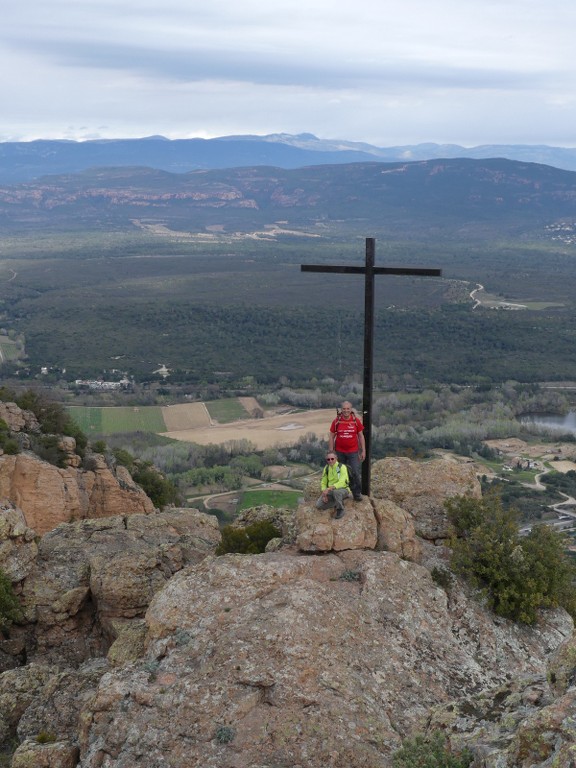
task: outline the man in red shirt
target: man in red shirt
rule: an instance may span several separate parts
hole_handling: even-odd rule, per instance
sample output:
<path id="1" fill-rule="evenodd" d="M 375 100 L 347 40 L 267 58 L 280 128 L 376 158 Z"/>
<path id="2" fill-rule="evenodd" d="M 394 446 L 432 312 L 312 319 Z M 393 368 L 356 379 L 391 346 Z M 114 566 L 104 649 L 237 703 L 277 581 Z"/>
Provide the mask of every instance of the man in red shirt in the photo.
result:
<path id="1" fill-rule="evenodd" d="M 342 404 L 339 415 L 333 421 L 330 427 L 329 440 L 329 450 L 336 452 L 339 461 L 347 465 L 349 472 L 350 485 L 354 500 L 361 501 L 361 485 L 360 462 L 366 458 L 366 447 L 363 433 L 364 427 L 361 421 L 353 412 L 351 403 L 345 400 Z"/>

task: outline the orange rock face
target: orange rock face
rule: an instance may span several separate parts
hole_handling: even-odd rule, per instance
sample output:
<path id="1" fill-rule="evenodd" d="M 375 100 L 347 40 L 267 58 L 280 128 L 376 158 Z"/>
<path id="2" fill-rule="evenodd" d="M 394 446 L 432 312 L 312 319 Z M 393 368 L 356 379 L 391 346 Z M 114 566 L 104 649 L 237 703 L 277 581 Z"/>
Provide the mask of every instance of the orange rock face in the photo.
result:
<path id="1" fill-rule="evenodd" d="M 110 469 L 102 457 L 96 457 L 94 470 L 86 470 L 70 467 L 64 469 L 56 467 L 31 454 L 23 454 L 0 456 L 0 500 L 8 501 L 20 508 L 24 514 L 26 525 L 42 535 L 51 530 L 61 523 L 88 518 L 97 518 L 118 515 L 149 514 L 154 512 L 154 505 L 141 488 L 134 483 L 128 472 L 124 468 Z"/>

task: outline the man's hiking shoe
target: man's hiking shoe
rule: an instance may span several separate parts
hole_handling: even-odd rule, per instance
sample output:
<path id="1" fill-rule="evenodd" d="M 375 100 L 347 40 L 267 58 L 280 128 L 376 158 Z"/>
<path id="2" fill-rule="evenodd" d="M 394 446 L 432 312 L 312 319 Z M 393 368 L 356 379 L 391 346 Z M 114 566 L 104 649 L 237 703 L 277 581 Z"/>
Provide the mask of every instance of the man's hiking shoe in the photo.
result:
<path id="1" fill-rule="evenodd" d="M 343 508 L 341 509 L 337 509 L 334 518 L 337 519 L 341 519 L 344 515 L 344 510 Z"/>
<path id="2" fill-rule="evenodd" d="M 354 495 L 353 499 L 355 500 L 353 501 L 362 501 L 362 495 Z"/>

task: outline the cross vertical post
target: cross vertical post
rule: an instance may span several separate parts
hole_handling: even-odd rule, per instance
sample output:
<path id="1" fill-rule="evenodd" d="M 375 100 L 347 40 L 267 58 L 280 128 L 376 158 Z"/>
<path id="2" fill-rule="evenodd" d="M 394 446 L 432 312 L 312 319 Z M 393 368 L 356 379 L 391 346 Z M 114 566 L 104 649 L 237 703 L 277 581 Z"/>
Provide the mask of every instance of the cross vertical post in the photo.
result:
<path id="1" fill-rule="evenodd" d="M 365 495 L 369 495 L 371 480 L 371 438 L 373 375 L 374 297 L 375 289 L 374 277 L 375 255 L 375 238 L 366 238 L 365 265 L 365 306 L 364 329 L 364 365 L 363 388 L 363 413 L 364 437 L 366 448 L 366 457 L 362 465 L 362 490 Z"/>
<path id="2" fill-rule="evenodd" d="M 371 438 L 372 416 L 373 374 L 374 302 L 374 275 L 381 274 L 426 276 L 441 276 L 441 270 L 435 268 L 375 267 L 375 238 L 366 238 L 365 267 L 345 266 L 301 265 L 301 271 L 310 272 L 356 274 L 363 274 L 365 278 L 364 356 L 363 401 L 363 413 L 364 435 L 366 446 L 366 457 L 362 467 L 362 493 L 370 496 L 371 470 Z"/>

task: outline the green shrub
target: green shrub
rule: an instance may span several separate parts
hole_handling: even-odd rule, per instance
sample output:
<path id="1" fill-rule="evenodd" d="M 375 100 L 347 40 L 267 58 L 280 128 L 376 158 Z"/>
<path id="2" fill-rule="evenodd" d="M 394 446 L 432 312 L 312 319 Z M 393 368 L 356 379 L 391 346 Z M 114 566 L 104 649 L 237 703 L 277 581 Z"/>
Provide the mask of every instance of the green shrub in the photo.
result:
<path id="1" fill-rule="evenodd" d="M 82 455 L 88 441 L 86 436 L 70 416 L 63 406 L 46 398 L 31 390 L 29 390 L 15 399 L 16 404 L 22 409 L 31 411 L 38 420 L 41 431 L 45 434 L 63 435 L 75 437 L 77 454 Z"/>
<path id="2" fill-rule="evenodd" d="M 126 450 L 121 448 L 115 448 L 112 453 L 116 460 L 117 464 L 126 467 L 130 471 L 132 471 L 135 462 L 135 458 Z"/>
<path id="3" fill-rule="evenodd" d="M 0 631 L 5 632 L 14 621 L 18 621 L 21 617 L 22 613 L 18 599 L 15 594 L 13 588 L 12 583 L 5 573 L 0 568 Z"/>
<path id="4" fill-rule="evenodd" d="M 232 726 L 221 725 L 216 728 L 214 735 L 214 739 L 220 744 L 227 744 L 232 742 L 235 736 L 235 730 Z"/>
<path id="5" fill-rule="evenodd" d="M 0 419 L 0 448 L 5 454 L 14 455 L 20 452 L 20 447 L 17 441 L 11 436 L 9 427 L 5 420 Z"/>
<path id="6" fill-rule="evenodd" d="M 14 391 L 2 385 L 0 388 L 0 401 L 5 402 L 15 402 L 16 395 Z"/>
<path id="7" fill-rule="evenodd" d="M 229 525 L 223 527 L 221 532 L 222 536 L 221 542 L 216 550 L 216 554 L 220 555 L 229 553 L 252 554 L 264 553 L 268 542 L 273 539 L 281 536 L 281 532 L 269 521 L 261 521 L 250 524 L 244 528 L 240 528 Z"/>
<path id="8" fill-rule="evenodd" d="M 38 733 L 36 737 L 36 742 L 40 744 L 44 744 L 53 743 L 57 741 L 56 737 L 53 733 L 43 730 Z"/>
<path id="9" fill-rule="evenodd" d="M 149 463 L 142 463 L 136 462 L 133 466 L 131 474 L 135 482 L 139 484 L 157 508 L 162 509 L 170 504 L 176 504 L 179 500 L 178 491 L 172 482 L 166 478 L 156 469 Z"/>
<path id="10" fill-rule="evenodd" d="M 55 466 L 62 468 L 66 466 L 65 461 L 67 454 L 59 448 L 60 438 L 58 435 L 49 434 L 47 435 L 31 435 L 30 440 L 31 446 L 34 452 L 43 460 Z"/>
<path id="11" fill-rule="evenodd" d="M 20 447 L 16 439 L 7 436 L 3 434 L 0 434 L 0 447 L 4 454 L 11 455 L 17 455 L 20 451 Z"/>
<path id="12" fill-rule="evenodd" d="M 436 731 L 428 738 L 418 734 L 414 738 L 405 740 L 400 750 L 394 753 L 392 757 L 393 768 L 468 768 L 473 760 L 472 754 L 466 749 L 458 753 L 451 753 L 448 747 L 446 738 L 442 732 Z"/>
<path id="13" fill-rule="evenodd" d="M 452 585 L 453 581 L 453 577 L 449 570 L 444 568 L 434 567 L 431 572 L 431 577 L 435 584 L 446 591 L 450 589 Z"/>
<path id="14" fill-rule="evenodd" d="M 545 525 L 535 525 L 528 536 L 520 538 L 516 512 L 503 506 L 498 496 L 491 494 L 479 500 L 467 496 L 451 498 L 446 504 L 447 513 L 454 530 L 451 565 L 453 570 L 460 574 L 485 595 L 489 606 L 497 615 L 528 624 L 535 624 L 539 609 L 560 606 L 576 617 L 576 567 L 566 553 L 564 535 Z"/>
<path id="15" fill-rule="evenodd" d="M 362 580 L 362 576 L 360 572 L 355 570 L 344 570 L 339 577 L 339 580 L 351 582 L 358 582 Z"/>

